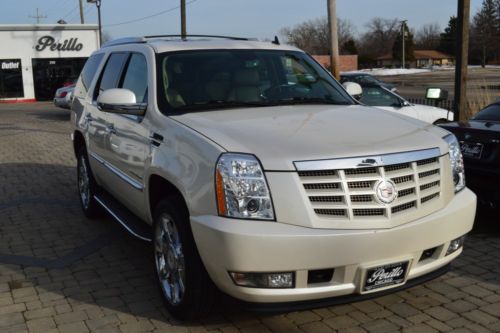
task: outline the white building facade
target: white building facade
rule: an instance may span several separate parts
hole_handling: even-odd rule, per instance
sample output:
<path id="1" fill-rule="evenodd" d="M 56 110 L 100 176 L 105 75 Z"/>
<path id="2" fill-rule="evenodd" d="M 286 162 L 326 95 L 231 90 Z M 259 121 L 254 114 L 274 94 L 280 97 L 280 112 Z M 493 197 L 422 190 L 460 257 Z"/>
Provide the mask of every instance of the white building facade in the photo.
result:
<path id="1" fill-rule="evenodd" d="M 87 58 L 99 47 L 98 25 L 63 24 L 51 25 L 39 24 L 41 25 L 0 25 L 0 102 L 29 102 L 37 100 L 49 100 L 53 98 L 56 89 L 69 84 L 78 78 Z"/>

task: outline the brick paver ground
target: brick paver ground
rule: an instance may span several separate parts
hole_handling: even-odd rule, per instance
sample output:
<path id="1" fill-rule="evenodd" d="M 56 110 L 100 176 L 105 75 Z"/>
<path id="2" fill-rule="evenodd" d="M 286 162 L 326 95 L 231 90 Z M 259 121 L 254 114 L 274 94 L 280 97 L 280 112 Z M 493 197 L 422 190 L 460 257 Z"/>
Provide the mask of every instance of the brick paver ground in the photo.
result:
<path id="1" fill-rule="evenodd" d="M 414 332 L 500 332 L 500 235 L 492 231 L 474 234 L 468 239 L 464 253 L 454 264 L 451 272 L 429 283 L 387 296 L 357 303 L 306 311 L 266 315 L 244 311 L 225 301 L 218 305 L 212 316 L 200 322 L 181 323 L 170 317 L 163 307 L 153 279 L 154 274 L 149 245 L 127 235 L 109 218 L 93 221 L 87 220 L 80 211 L 75 183 L 75 162 L 69 138 L 69 112 L 52 108 L 49 103 L 25 105 L 0 105 L 0 332 L 70 332 L 238 332 L 389 332 L 393 331 Z M 498 218 L 491 218 L 490 222 L 498 222 Z"/>

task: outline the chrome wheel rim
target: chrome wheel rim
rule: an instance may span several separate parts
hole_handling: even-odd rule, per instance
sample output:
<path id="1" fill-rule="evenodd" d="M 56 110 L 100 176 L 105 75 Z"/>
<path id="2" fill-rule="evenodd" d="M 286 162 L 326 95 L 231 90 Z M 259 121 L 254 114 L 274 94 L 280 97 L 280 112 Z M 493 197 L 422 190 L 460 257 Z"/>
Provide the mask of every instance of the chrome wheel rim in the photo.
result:
<path id="1" fill-rule="evenodd" d="M 182 301 L 185 291 L 185 261 L 180 236 L 176 226 L 168 215 L 163 214 L 158 221 L 155 232 L 155 255 L 156 269 L 163 293 L 168 302 L 173 305 L 177 305 Z"/>
<path id="2" fill-rule="evenodd" d="M 78 168 L 78 184 L 80 196 L 82 203 L 85 208 L 88 208 L 90 200 L 90 179 L 88 173 L 87 167 L 85 161 L 85 159 L 82 155 L 80 158 L 80 162 Z"/>

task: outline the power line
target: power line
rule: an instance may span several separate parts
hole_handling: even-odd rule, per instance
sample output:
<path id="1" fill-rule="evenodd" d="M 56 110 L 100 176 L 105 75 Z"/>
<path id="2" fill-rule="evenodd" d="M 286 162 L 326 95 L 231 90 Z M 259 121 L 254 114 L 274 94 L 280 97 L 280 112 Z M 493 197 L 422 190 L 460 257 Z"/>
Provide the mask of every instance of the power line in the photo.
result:
<path id="1" fill-rule="evenodd" d="M 148 19 L 165 14 L 166 13 L 174 11 L 181 8 L 179 7 L 181 6 L 176 6 L 169 9 L 147 16 L 131 20 L 113 24 L 104 25 L 103 27 L 112 27 L 117 26 L 124 25 L 141 21 Z M 197 1 L 198 0 L 191 0 L 186 3 L 186 5 L 192 4 L 193 3 Z"/>
<path id="2" fill-rule="evenodd" d="M 62 17 L 64 19 L 68 17 L 70 15 L 76 10 L 77 10 L 79 5 L 77 4 L 74 8 L 70 10 L 67 14 Z"/>

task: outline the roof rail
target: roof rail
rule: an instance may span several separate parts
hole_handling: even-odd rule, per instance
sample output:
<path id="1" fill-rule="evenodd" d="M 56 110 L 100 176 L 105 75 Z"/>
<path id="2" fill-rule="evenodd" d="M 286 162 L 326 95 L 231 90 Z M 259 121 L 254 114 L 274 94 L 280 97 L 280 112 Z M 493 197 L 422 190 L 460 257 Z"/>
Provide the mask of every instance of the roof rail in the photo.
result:
<path id="1" fill-rule="evenodd" d="M 240 37 L 225 36 L 215 35 L 205 35 L 195 34 L 181 35 L 177 35 L 173 34 L 175 35 L 155 35 L 147 36 L 143 37 L 146 39 L 161 38 L 171 38 L 178 37 L 182 38 L 187 37 L 192 37 L 211 38 L 215 38 L 226 39 L 235 40 L 246 41 L 257 40 L 255 39 Z"/>
<path id="2" fill-rule="evenodd" d="M 126 44 L 141 43 L 145 43 L 146 41 L 147 40 L 143 37 L 123 37 L 125 38 L 120 38 L 109 41 L 103 44 L 102 47 L 106 47 L 119 45 Z"/>

